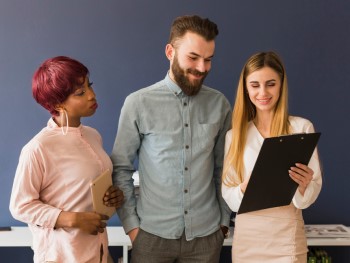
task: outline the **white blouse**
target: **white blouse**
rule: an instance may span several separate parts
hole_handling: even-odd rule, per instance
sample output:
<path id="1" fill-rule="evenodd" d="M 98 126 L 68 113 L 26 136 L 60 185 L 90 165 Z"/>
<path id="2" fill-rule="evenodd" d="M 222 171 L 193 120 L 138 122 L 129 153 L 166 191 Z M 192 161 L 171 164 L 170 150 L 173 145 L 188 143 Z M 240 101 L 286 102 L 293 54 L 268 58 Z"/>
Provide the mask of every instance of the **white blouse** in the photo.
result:
<path id="1" fill-rule="evenodd" d="M 322 180 L 321 171 L 318 153 L 316 148 L 313 154 L 308 165 L 314 172 L 313 178 L 305 192 L 303 197 L 297 190 L 292 201 L 295 207 L 300 209 L 304 209 L 308 207 L 313 203 L 314 203 L 320 192 L 322 184 Z M 244 154 L 243 158 L 244 162 L 244 178 L 251 175 L 253 169 L 264 139 L 257 129 L 253 122 L 251 121 L 248 126 L 247 137 L 247 142 L 245 146 Z M 233 212 L 237 212 L 240 206 L 243 196 L 242 192 L 239 185 L 235 187 L 229 187 L 222 183 L 222 194 L 224 199 Z M 293 133 L 310 133 L 315 132 L 313 125 L 309 120 L 300 117 L 290 116 L 289 119 Z M 226 133 L 225 150 L 225 157 L 228 152 L 232 137 L 232 129 Z M 230 170 L 231 176 L 235 175 L 235 171 L 232 167 Z"/>

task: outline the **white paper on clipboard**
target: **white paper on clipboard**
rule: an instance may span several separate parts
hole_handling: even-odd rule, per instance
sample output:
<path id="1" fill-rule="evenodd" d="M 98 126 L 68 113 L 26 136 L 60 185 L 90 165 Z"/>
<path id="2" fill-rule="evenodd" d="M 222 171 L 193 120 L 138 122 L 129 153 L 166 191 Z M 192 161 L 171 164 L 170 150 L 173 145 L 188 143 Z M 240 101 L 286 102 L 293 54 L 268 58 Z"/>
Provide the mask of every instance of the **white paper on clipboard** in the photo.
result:
<path id="1" fill-rule="evenodd" d="M 91 182 L 90 185 L 91 192 L 94 211 L 100 214 L 102 214 L 106 215 L 110 217 L 116 212 L 116 208 L 114 207 L 109 207 L 104 204 L 103 199 L 105 193 L 110 186 L 112 186 L 112 180 L 111 171 L 108 169 L 105 171 Z"/>

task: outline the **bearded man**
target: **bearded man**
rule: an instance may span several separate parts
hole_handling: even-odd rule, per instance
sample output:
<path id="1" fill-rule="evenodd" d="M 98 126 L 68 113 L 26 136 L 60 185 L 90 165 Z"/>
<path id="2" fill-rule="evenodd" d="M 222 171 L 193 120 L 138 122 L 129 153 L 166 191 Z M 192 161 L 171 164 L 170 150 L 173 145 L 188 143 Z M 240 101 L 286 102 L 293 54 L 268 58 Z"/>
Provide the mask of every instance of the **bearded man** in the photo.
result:
<path id="1" fill-rule="evenodd" d="M 221 93 L 202 84 L 210 70 L 215 48 L 215 38 L 218 34 L 217 25 L 208 19 L 194 15 L 178 17 L 173 22 L 168 43 L 165 49 L 165 53 L 170 62 L 170 68 L 164 79 L 150 86 L 130 94 L 125 100 L 120 116 L 117 134 L 111 157 L 114 166 L 113 177 L 114 184 L 124 192 L 125 200 L 118 213 L 125 231 L 132 241 L 132 250 L 131 261 L 136 263 L 195 262 L 212 263 L 219 262 L 221 248 L 228 229 L 231 212 L 222 198 L 221 191 L 221 178 L 223 162 L 225 133 L 230 129 L 231 109 L 229 102 Z M 132 176 L 135 170 L 134 162 L 138 159 L 138 168 L 140 179 L 140 191 L 138 199 L 135 198 Z"/>

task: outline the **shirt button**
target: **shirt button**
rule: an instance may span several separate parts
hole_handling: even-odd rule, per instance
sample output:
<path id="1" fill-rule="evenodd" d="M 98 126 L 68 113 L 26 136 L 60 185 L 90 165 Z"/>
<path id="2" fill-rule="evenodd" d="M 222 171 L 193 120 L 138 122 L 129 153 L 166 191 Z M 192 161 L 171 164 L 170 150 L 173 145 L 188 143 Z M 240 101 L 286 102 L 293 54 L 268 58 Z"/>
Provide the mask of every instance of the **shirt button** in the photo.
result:
<path id="1" fill-rule="evenodd" d="M 185 127 L 188 127 L 188 124 L 186 122 Z"/>
<path id="2" fill-rule="evenodd" d="M 185 188 L 184 193 L 188 193 L 188 190 L 186 189 Z"/>
<path id="3" fill-rule="evenodd" d="M 187 103 L 185 101 L 184 106 L 187 106 Z"/>
<path id="4" fill-rule="evenodd" d="M 186 172 L 188 169 L 186 166 L 185 168 Z"/>
<path id="5" fill-rule="evenodd" d="M 183 213 L 186 215 L 189 213 L 186 211 Z"/>
<path id="6" fill-rule="evenodd" d="M 187 149 L 189 149 L 189 146 L 187 145 L 184 147 Z"/>

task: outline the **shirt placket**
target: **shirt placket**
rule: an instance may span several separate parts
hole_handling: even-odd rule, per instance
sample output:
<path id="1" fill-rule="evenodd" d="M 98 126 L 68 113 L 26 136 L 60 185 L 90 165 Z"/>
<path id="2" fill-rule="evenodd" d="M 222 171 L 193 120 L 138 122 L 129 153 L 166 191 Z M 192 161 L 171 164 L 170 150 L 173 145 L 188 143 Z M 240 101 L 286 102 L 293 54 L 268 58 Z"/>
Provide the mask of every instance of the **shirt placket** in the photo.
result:
<path id="1" fill-rule="evenodd" d="M 100 157 L 95 151 L 93 147 L 91 145 L 86 139 L 83 135 L 81 131 L 79 137 L 86 147 L 86 148 L 91 154 L 97 162 L 98 163 L 100 167 L 100 171 L 103 172 L 104 170 L 104 166 L 103 162 Z"/>
<path id="2" fill-rule="evenodd" d="M 183 149 L 184 155 L 183 186 L 183 198 L 184 202 L 183 204 L 185 224 L 185 229 L 187 238 L 192 237 L 191 224 L 191 209 L 190 196 L 191 174 L 191 153 L 192 149 L 191 140 L 190 112 L 190 108 L 189 105 L 190 101 L 190 97 L 185 96 L 182 98 L 183 116 L 183 122 L 182 122 L 184 133 L 183 131 L 184 137 L 183 143 L 184 141 Z"/>

